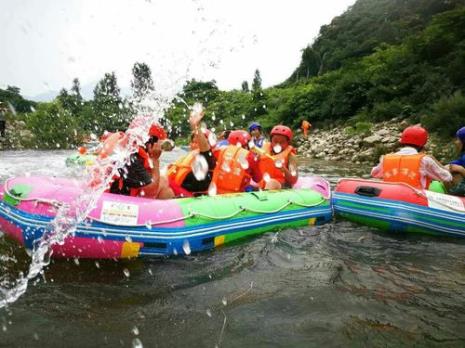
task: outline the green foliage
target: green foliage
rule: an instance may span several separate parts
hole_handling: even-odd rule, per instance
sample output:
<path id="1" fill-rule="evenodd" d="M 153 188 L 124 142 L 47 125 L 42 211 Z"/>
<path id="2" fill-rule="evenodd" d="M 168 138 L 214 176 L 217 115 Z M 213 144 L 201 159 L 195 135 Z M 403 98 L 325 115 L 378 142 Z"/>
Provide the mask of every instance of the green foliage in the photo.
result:
<path id="1" fill-rule="evenodd" d="M 11 107 L 14 113 L 22 113 L 29 112 L 35 107 L 37 103 L 24 99 L 20 94 L 20 88 L 13 86 L 7 86 L 6 90 L 0 89 L 0 101 Z"/>
<path id="2" fill-rule="evenodd" d="M 82 141 L 82 132 L 80 128 L 78 120 L 68 111 L 63 107 L 59 101 L 49 103 L 40 103 L 35 111 L 26 116 L 26 120 L 27 128 L 33 133 L 35 145 L 40 148 L 68 148 L 72 146 L 77 145 Z"/>
<path id="3" fill-rule="evenodd" d="M 465 125 L 465 96 L 460 92 L 456 92 L 455 94 L 449 97 L 444 97 L 432 106 L 432 111 L 429 115 L 422 117 L 422 123 L 429 129 L 437 132 L 445 136 L 453 136 L 457 130 Z"/>
<path id="4" fill-rule="evenodd" d="M 359 0 L 341 16 L 334 18 L 330 24 L 321 27 L 319 35 L 311 47 L 316 57 L 320 57 L 320 66 L 317 71 L 322 73 L 337 69 L 350 62 L 371 54 L 382 44 L 396 45 L 401 43 L 408 37 L 419 33 L 427 26 L 434 15 L 465 5 L 465 0 L 452 0 L 448 1 L 434 0 Z M 296 82 L 305 76 L 305 67 L 309 66 L 306 61 L 309 57 L 303 53 L 300 65 L 286 83 Z M 439 45 L 434 47 L 441 49 L 440 40 Z M 309 78 L 316 75 L 308 74 Z"/>
<path id="5" fill-rule="evenodd" d="M 96 125 L 95 130 L 102 133 L 106 130 L 111 131 L 123 130 L 126 129 L 129 123 L 129 112 L 128 108 L 121 98 L 116 76 L 114 72 L 110 73 L 106 73 L 103 79 L 99 81 L 94 90 L 94 95 L 93 106 L 94 116 L 96 120 L 95 125 Z"/>
<path id="6" fill-rule="evenodd" d="M 354 126 L 350 126 L 345 129 L 346 133 L 350 135 L 356 135 L 367 136 L 371 134 L 371 131 L 373 124 L 369 122 L 359 121 L 357 122 L 356 122 Z"/>
<path id="7" fill-rule="evenodd" d="M 147 64 L 143 63 L 135 63 L 132 70 L 133 78 L 131 82 L 131 86 L 133 90 L 133 95 L 135 99 L 140 101 L 143 98 L 154 90 L 154 86 L 151 74 L 150 68 Z"/>

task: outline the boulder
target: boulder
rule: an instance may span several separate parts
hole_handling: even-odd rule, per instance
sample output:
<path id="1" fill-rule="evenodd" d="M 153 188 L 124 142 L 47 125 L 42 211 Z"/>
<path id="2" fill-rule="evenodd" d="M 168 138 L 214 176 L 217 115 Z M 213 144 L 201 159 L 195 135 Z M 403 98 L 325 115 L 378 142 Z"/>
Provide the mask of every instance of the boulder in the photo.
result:
<path id="1" fill-rule="evenodd" d="M 363 143 L 370 145 L 380 142 L 382 139 L 382 137 L 376 134 L 375 134 L 373 135 L 372 135 L 363 139 Z"/>

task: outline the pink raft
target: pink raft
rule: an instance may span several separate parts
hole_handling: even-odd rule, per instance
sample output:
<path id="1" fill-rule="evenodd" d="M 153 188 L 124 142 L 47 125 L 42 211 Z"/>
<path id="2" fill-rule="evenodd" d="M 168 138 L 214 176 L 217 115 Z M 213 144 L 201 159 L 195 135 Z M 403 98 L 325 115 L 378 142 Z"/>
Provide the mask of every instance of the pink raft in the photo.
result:
<path id="1" fill-rule="evenodd" d="M 183 254 L 211 249 L 247 236 L 287 227 L 297 227 L 325 223 L 332 218 L 329 182 L 319 177 L 305 177 L 300 179 L 295 188 L 290 190 L 267 191 L 167 200 L 155 200 L 104 193 L 98 200 L 96 206 L 82 223 L 78 224 L 74 233 L 66 238 L 61 245 L 55 244 L 52 248 L 54 257 L 103 258 L 128 258 L 149 255 L 163 256 Z M 0 229 L 28 249 L 33 249 L 35 244 L 44 234 L 52 233 L 51 223 L 61 205 L 74 203 L 83 192 L 78 182 L 67 179 L 43 177 L 18 177 L 6 181 L 0 188 Z"/>

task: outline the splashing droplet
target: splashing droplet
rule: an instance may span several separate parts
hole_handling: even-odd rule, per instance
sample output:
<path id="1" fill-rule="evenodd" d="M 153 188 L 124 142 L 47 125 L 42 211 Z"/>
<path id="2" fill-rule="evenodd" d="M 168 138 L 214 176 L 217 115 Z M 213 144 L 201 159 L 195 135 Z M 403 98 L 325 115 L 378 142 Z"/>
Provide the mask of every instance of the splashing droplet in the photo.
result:
<path id="1" fill-rule="evenodd" d="M 279 154 L 277 153 L 281 153 L 282 149 L 281 145 L 277 144 L 274 147 L 273 145 L 273 149 L 274 153 Z"/>
<path id="2" fill-rule="evenodd" d="M 124 276 L 128 278 L 130 277 L 130 271 L 126 268 L 124 268 L 123 271 Z"/>
<path id="3" fill-rule="evenodd" d="M 227 305 L 227 301 L 226 297 L 223 297 L 222 299 L 222 303 L 225 307 Z"/>
<path id="4" fill-rule="evenodd" d="M 271 178 L 269 174 L 267 173 L 266 172 L 263 176 L 263 180 L 267 183 L 271 180 Z"/>
<path id="5" fill-rule="evenodd" d="M 208 191 L 208 195 L 210 196 L 214 196 L 217 195 L 217 189 L 216 184 L 212 182 L 209 187 Z"/>
<path id="6" fill-rule="evenodd" d="M 137 336 L 138 334 L 139 336 L 139 330 L 137 326 L 134 326 L 131 331 L 132 331 L 133 334 Z"/>
<path id="7" fill-rule="evenodd" d="M 207 309 L 206 312 L 207 316 L 211 318 L 212 316 L 211 310 L 209 309 Z"/>
<path id="8" fill-rule="evenodd" d="M 222 165 L 221 169 L 225 172 L 228 173 L 232 170 L 231 169 L 228 163 L 226 162 L 225 161 Z"/>
<path id="9" fill-rule="evenodd" d="M 188 240 L 184 240 L 183 245 L 182 247 L 184 252 L 186 255 L 190 255 L 191 251 L 190 245 Z"/>
<path id="10" fill-rule="evenodd" d="M 134 338 L 132 341 L 132 347 L 135 348 L 143 348 L 143 346 L 142 341 L 138 338 Z"/>
<path id="11" fill-rule="evenodd" d="M 204 180 L 208 171 L 208 163 L 205 158 L 204 156 L 199 154 L 195 158 L 191 166 L 193 174 L 198 181 L 200 181 Z"/>

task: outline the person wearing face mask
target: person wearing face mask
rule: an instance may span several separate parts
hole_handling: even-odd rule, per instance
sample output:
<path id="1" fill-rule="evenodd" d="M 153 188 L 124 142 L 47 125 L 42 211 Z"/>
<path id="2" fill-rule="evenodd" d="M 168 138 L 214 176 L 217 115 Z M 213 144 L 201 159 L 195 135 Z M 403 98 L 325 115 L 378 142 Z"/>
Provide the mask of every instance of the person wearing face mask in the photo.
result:
<path id="1" fill-rule="evenodd" d="M 215 169 L 213 172 L 212 184 L 214 184 L 215 192 L 219 194 L 232 193 L 251 191 L 255 189 L 251 184 L 252 178 L 255 182 L 259 182 L 261 178 L 256 157 L 249 149 L 249 145 L 251 142 L 250 134 L 244 130 L 235 130 L 230 132 L 228 139 L 228 145 L 219 149 L 215 154 L 217 157 L 217 161 Z"/>
<path id="2" fill-rule="evenodd" d="M 296 150 L 291 144 L 293 133 L 289 127 L 282 125 L 276 125 L 272 130 L 270 134 L 271 140 L 269 143 L 264 143 L 263 152 L 260 156 L 259 161 L 259 169 L 263 178 L 259 184 L 262 189 L 274 189 L 291 188 L 298 181 L 297 165 Z"/>

